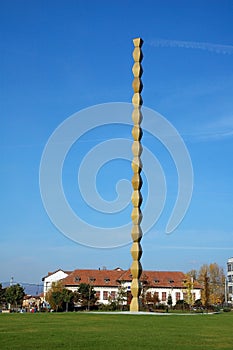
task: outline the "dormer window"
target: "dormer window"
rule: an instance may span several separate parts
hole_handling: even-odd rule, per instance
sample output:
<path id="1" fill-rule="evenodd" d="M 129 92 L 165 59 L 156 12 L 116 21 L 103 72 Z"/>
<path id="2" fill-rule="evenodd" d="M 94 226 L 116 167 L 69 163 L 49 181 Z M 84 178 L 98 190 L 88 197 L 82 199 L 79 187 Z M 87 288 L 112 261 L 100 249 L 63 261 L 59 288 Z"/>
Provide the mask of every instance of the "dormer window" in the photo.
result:
<path id="1" fill-rule="evenodd" d="M 171 279 L 170 278 L 169 283 L 174 283 L 174 281 L 175 280 Z"/>
<path id="2" fill-rule="evenodd" d="M 110 282 L 110 278 L 106 277 L 107 278 L 104 278 L 105 283 L 109 283 Z"/>
<path id="3" fill-rule="evenodd" d="M 89 280 L 91 282 L 95 282 L 96 279 L 94 277 L 90 277 Z"/>
<path id="4" fill-rule="evenodd" d="M 82 277 L 76 276 L 75 277 L 75 282 L 80 282 L 81 278 Z"/>
<path id="5" fill-rule="evenodd" d="M 154 279 L 154 283 L 159 283 L 159 280 L 158 279 Z"/>

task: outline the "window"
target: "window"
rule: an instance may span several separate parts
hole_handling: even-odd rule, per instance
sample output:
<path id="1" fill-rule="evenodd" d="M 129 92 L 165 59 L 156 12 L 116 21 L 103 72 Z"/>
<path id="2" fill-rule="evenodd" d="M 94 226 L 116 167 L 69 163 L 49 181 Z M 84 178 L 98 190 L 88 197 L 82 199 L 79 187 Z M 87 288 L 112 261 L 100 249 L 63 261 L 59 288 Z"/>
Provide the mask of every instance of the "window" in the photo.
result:
<path id="1" fill-rule="evenodd" d="M 96 293 L 95 294 L 97 299 L 99 300 L 100 298 L 100 291 L 96 291 Z"/>
<path id="2" fill-rule="evenodd" d="M 228 289 L 230 294 L 232 294 L 232 288 L 233 290 L 232 286 L 228 286 L 230 287 Z"/>
<path id="3" fill-rule="evenodd" d="M 176 292 L 176 301 L 180 300 L 180 292 Z"/>
<path id="4" fill-rule="evenodd" d="M 228 268 L 228 272 L 232 271 L 232 264 L 230 263 L 227 264 Z"/>
<path id="5" fill-rule="evenodd" d="M 166 301 L 166 292 L 162 292 L 162 301 Z"/>
<path id="6" fill-rule="evenodd" d="M 154 283 L 159 283 L 159 279 L 154 279 Z"/>
<path id="7" fill-rule="evenodd" d="M 112 300 L 115 300 L 116 294 L 116 292 L 115 291 L 111 291 L 110 296 Z"/>
<path id="8" fill-rule="evenodd" d="M 108 300 L 108 291 L 103 291 L 103 300 Z"/>
<path id="9" fill-rule="evenodd" d="M 109 283 L 110 282 L 110 278 L 106 277 L 107 278 L 104 278 L 105 283 Z"/>
<path id="10" fill-rule="evenodd" d="M 75 282 L 79 282 L 81 279 L 81 277 L 77 276 L 75 276 Z"/>
<path id="11" fill-rule="evenodd" d="M 93 277 L 89 277 L 89 282 L 91 283 L 95 282 L 96 279 Z"/>
<path id="12" fill-rule="evenodd" d="M 174 283 L 174 281 L 175 280 L 171 279 L 170 278 L 169 283 Z"/>
<path id="13" fill-rule="evenodd" d="M 228 278 L 228 282 L 232 282 L 232 276 L 229 275 Z"/>
<path id="14" fill-rule="evenodd" d="M 159 293 L 158 292 L 154 292 L 153 296 L 154 302 L 157 302 L 155 303 L 159 302 Z"/>

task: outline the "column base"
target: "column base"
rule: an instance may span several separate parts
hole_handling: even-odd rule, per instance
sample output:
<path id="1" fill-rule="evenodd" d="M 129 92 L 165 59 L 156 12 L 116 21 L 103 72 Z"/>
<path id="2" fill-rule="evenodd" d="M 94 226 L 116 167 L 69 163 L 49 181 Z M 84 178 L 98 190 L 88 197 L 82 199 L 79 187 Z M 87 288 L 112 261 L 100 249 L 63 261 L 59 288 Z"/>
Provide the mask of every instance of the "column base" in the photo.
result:
<path id="1" fill-rule="evenodd" d="M 130 311 L 133 312 L 138 312 L 140 308 L 139 305 L 139 301 L 137 297 L 133 297 L 130 304 Z"/>

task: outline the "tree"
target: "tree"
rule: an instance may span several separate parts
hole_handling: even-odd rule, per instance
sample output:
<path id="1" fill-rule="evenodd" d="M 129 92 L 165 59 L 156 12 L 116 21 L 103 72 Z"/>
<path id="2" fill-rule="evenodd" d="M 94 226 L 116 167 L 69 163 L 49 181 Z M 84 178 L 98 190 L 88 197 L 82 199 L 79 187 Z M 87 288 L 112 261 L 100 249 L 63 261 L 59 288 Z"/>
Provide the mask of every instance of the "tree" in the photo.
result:
<path id="1" fill-rule="evenodd" d="M 62 281 L 56 281 L 58 282 L 53 282 L 51 287 L 47 293 L 46 296 L 46 301 L 50 304 L 51 308 L 57 311 L 68 311 L 70 302 L 72 304 L 74 300 L 75 295 L 74 294 L 71 290 L 69 290 L 63 286 Z"/>
<path id="2" fill-rule="evenodd" d="M 90 310 L 91 307 L 95 305 L 97 299 L 93 288 L 90 284 L 82 283 L 81 283 L 77 291 L 78 297 L 78 299 L 76 295 L 76 300 L 82 305 L 80 306 L 86 307 L 87 310 Z"/>
<path id="3" fill-rule="evenodd" d="M 51 308 L 57 311 L 58 311 L 58 309 L 62 307 L 63 301 L 63 290 L 64 288 L 61 281 L 56 281 L 58 282 L 53 282 L 51 287 L 47 293 L 46 294 L 46 301 L 50 304 Z"/>
<path id="4" fill-rule="evenodd" d="M 2 304 L 3 300 L 3 290 L 1 282 L 0 284 L 0 304 Z"/>
<path id="5" fill-rule="evenodd" d="M 193 275 L 195 274 L 188 273 L 186 276 L 187 279 L 184 282 L 184 288 L 185 286 L 184 293 L 184 299 L 187 304 L 191 306 L 195 301 L 193 297 L 194 279 Z"/>
<path id="6" fill-rule="evenodd" d="M 55 291 L 51 293 L 50 306 L 54 309 L 55 309 L 57 313 L 58 309 L 62 307 L 63 301 L 63 296 L 61 291 Z"/>
<path id="7" fill-rule="evenodd" d="M 154 304 L 159 304 L 160 302 L 158 295 L 159 294 L 155 292 L 153 295 L 153 300 Z"/>
<path id="8" fill-rule="evenodd" d="M 118 288 L 117 296 L 116 298 L 118 309 L 122 310 L 123 308 L 124 303 L 127 301 L 127 287 L 125 287 L 122 285 L 121 284 Z"/>
<path id="9" fill-rule="evenodd" d="M 148 308 L 149 307 L 154 307 L 155 305 L 159 303 L 158 293 L 157 295 L 157 293 L 153 293 L 152 295 L 152 293 L 148 291 L 145 296 L 145 302 Z"/>
<path id="10" fill-rule="evenodd" d="M 167 303 L 170 308 L 172 307 L 173 302 L 172 301 L 172 297 L 170 293 L 168 296 L 168 298 Z"/>
<path id="11" fill-rule="evenodd" d="M 203 265 L 199 272 L 199 274 L 198 278 L 199 282 L 202 286 L 201 299 L 203 304 L 206 308 L 209 306 L 210 302 L 210 279 L 208 273 L 208 265 Z"/>
<path id="12" fill-rule="evenodd" d="M 200 269 L 198 275 L 198 282 L 201 284 L 202 288 L 201 299 L 204 306 L 207 307 L 211 304 L 219 304 L 223 303 L 224 299 L 225 281 L 225 277 L 224 272 L 222 267 L 215 263 L 211 263 L 210 265 L 204 264 Z"/>
<path id="13" fill-rule="evenodd" d="M 2 305 L 6 302 L 5 297 L 5 293 L 6 289 L 4 288 L 2 288 L 2 284 L 0 282 L 0 305 Z"/>
<path id="14" fill-rule="evenodd" d="M 197 280 L 198 272 L 197 270 L 193 269 L 191 270 L 186 274 L 189 278 L 193 278 L 193 281 L 196 281 Z"/>
<path id="15" fill-rule="evenodd" d="M 68 312 L 69 303 L 71 303 L 73 301 L 74 297 L 74 293 L 71 291 L 65 288 L 62 291 L 62 299 L 65 304 L 65 311 Z"/>
<path id="16" fill-rule="evenodd" d="M 145 303 L 148 307 L 148 305 L 152 305 L 152 306 L 154 305 L 154 301 L 153 296 L 151 292 L 147 292 L 145 295 Z"/>
<path id="17" fill-rule="evenodd" d="M 23 299 L 25 295 L 24 290 L 24 288 L 18 284 L 14 285 L 13 285 L 5 289 L 5 296 L 6 302 L 16 308 L 19 306 L 21 307 L 22 305 Z"/>
<path id="18" fill-rule="evenodd" d="M 142 274 L 140 278 L 140 285 L 141 291 L 140 295 L 141 303 L 142 307 L 144 308 L 148 306 L 147 299 L 147 292 L 149 288 L 148 279 L 148 277 L 143 271 Z"/>
<path id="19" fill-rule="evenodd" d="M 225 291 L 225 276 L 223 268 L 218 265 L 219 264 L 213 263 L 209 265 L 210 289 L 210 303 L 213 304 L 222 304 L 224 301 L 225 295 L 224 297 Z"/>

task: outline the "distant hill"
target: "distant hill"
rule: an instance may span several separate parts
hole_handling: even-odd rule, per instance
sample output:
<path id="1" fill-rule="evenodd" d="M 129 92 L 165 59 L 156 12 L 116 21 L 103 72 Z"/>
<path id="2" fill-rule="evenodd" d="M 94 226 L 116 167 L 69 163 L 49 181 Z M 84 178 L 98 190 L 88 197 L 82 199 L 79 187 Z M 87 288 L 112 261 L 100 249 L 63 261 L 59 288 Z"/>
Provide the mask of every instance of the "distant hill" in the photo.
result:
<path id="1" fill-rule="evenodd" d="M 22 283 L 18 282 L 24 289 L 24 290 L 26 294 L 35 296 L 41 294 L 43 291 L 43 285 L 36 284 L 30 283 Z M 0 282 L 1 283 L 3 288 L 10 286 L 10 282 Z M 14 282 L 14 284 L 17 284 L 17 282 Z"/>

